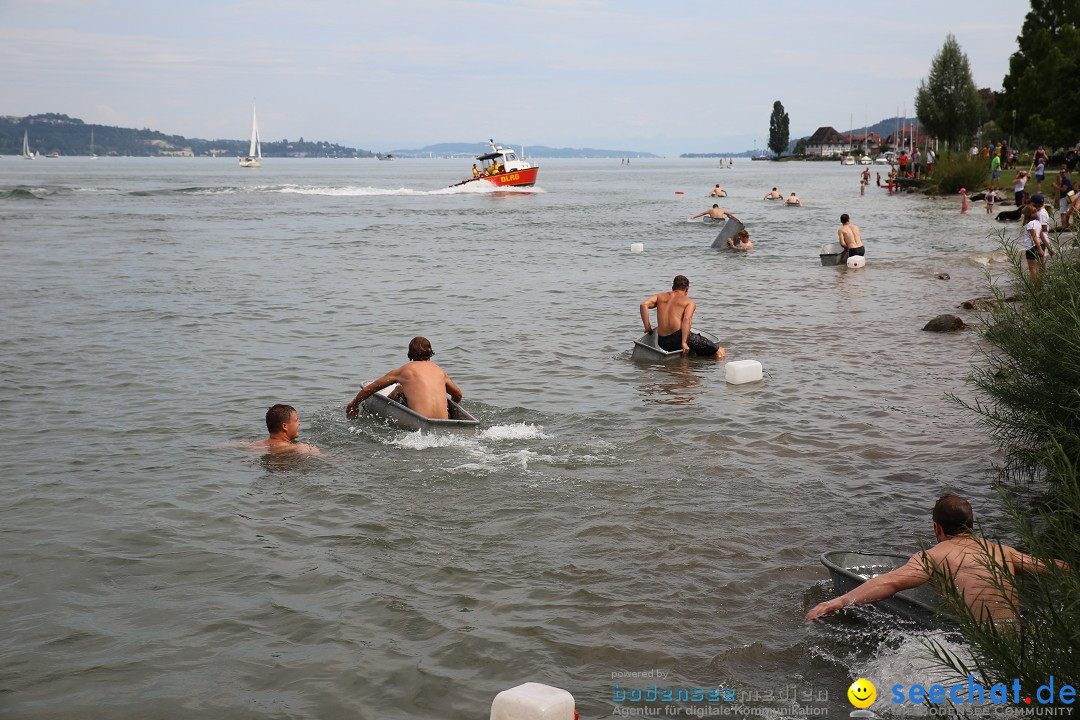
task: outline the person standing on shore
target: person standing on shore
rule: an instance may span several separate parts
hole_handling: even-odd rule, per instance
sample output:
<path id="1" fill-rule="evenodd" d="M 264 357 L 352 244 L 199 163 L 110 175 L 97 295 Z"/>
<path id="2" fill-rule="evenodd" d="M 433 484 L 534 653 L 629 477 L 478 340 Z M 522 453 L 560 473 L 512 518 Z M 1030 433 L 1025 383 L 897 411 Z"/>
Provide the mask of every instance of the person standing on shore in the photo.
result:
<path id="1" fill-rule="evenodd" d="M 1063 165 L 1060 170 L 1056 181 L 1053 185 L 1056 195 L 1056 200 L 1059 214 L 1065 214 L 1068 210 L 1068 200 L 1067 195 L 1072 189 L 1072 182 L 1068 175 L 1068 171 L 1067 166 Z"/>
<path id="2" fill-rule="evenodd" d="M 995 153 L 992 158 L 990 166 L 991 172 L 991 178 L 990 189 L 996 190 L 998 186 L 1001 172 L 1001 159 L 999 155 Z"/>
<path id="3" fill-rule="evenodd" d="M 838 231 L 838 237 L 840 245 L 847 251 L 848 257 L 855 256 L 864 256 L 865 252 L 859 228 L 850 221 L 849 215 L 845 213 L 840 216 L 841 226 Z"/>
<path id="4" fill-rule="evenodd" d="M 1018 209 L 1023 205 L 1022 198 L 1023 200 L 1025 186 L 1028 179 L 1028 177 L 1025 171 L 1019 171 L 1015 177 L 1013 186 L 1015 202 Z"/>

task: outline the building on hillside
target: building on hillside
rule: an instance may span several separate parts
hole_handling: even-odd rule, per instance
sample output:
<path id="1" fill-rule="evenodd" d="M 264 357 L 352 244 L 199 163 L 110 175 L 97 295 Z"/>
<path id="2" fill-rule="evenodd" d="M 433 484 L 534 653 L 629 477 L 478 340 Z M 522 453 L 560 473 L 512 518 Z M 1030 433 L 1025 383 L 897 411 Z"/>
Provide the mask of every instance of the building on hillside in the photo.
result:
<path id="1" fill-rule="evenodd" d="M 806 154 L 810 156 L 833 157 L 841 155 L 851 150 L 851 142 L 831 127 L 819 127 L 806 142 Z"/>

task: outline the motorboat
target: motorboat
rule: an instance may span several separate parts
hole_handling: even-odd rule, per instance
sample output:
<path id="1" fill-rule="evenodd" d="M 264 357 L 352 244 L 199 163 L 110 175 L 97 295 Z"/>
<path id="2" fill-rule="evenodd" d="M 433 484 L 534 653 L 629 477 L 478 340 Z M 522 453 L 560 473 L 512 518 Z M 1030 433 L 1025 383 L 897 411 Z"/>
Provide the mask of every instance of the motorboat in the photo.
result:
<path id="1" fill-rule="evenodd" d="M 646 361 L 658 361 L 665 362 L 683 355 L 681 350 L 667 351 L 661 348 L 658 343 L 658 331 L 655 327 L 651 333 L 644 334 L 639 338 L 634 340 L 634 345 L 631 357 L 633 360 Z M 691 328 L 691 332 L 700 334 L 707 339 L 719 345 L 719 337 L 709 332 Z"/>
<path id="2" fill-rule="evenodd" d="M 849 154 L 843 157 L 842 162 L 843 165 L 850 165 L 852 166 L 856 164 L 855 157 Z"/>
<path id="3" fill-rule="evenodd" d="M 451 399 L 447 398 L 449 419 L 432 419 L 420 414 L 390 396 L 399 387 L 395 384 L 378 391 L 364 400 L 363 407 L 368 412 L 388 419 L 403 429 L 418 431 L 424 434 L 435 434 L 451 432 L 473 432 L 479 427 L 479 421 Z"/>
<path id="4" fill-rule="evenodd" d="M 495 144 L 493 140 L 489 141 L 490 151 L 475 157 L 480 166 L 474 177 L 468 178 L 451 186 L 454 187 L 474 182 L 485 182 L 498 187 L 532 187 L 537 181 L 538 168 L 517 155 L 512 148 L 504 148 Z"/>
<path id="5" fill-rule="evenodd" d="M 257 123 L 255 105 L 253 101 L 252 128 L 248 156 L 239 159 L 239 163 L 240 167 L 256 168 L 261 167 L 261 143 Z"/>
<path id="6" fill-rule="evenodd" d="M 383 161 L 391 161 L 395 159 L 393 155 L 389 153 L 385 155 L 377 152 L 376 156 L 378 160 Z"/>
<path id="7" fill-rule="evenodd" d="M 48 159 L 57 159 L 61 156 L 59 152 L 54 150 L 46 155 L 45 157 Z"/>
<path id="8" fill-rule="evenodd" d="M 868 155 L 863 155 L 860 159 L 860 164 L 866 166 L 871 165 L 873 161 Z"/>
<path id="9" fill-rule="evenodd" d="M 899 568 L 908 562 L 911 557 L 902 555 L 843 551 L 832 551 L 821 554 L 821 562 L 829 570 L 835 593 L 839 596 L 850 591 L 874 577 Z M 952 625 L 956 620 L 941 611 L 939 598 L 928 583 L 911 589 L 901 591 L 889 598 L 873 603 L 879 607 L 931 630 Z"/>
<path id="10" fill-rule="evenodd" d="M 890 160 L 883 155 L 879 155 L 873 161 L 875 165 L 890 165 Z"/>

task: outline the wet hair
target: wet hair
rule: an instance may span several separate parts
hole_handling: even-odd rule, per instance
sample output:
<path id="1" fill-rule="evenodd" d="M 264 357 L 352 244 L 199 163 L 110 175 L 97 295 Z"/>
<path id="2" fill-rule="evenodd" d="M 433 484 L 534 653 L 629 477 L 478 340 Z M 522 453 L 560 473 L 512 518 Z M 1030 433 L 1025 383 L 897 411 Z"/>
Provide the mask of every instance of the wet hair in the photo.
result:
<path id="1" fill-rule="evenodd" d="M 689 285 L 689 279 L 682 275 L 678 275 L 673 279 L 672 290 L 688 289 Z"/>
<path id="2" fill-rule="evenodd" d="M 268 432 L 273 433 L 281 429 L 281 426 L 291 421 L 292 414 L 296 412 L 293 406 L 285 404 L 276 404 L 267 409 L 265 420 Z"/>
<path id="3" fill-rule="evenodd" d="M 947 493 L 938 499 L 933 509 L 932 514 L 933 521 L 939 525 L 945 535 L 950 537 L 959 534 L 972 532 L 974 523 L 972 508 L 967 500 L 951 493 Z"/>
<path id="4" fill-rule="evenodd" d="M 772 191 L 776 191 L 778 189 L 774 186 L 772 189 Z"/>
<path id="5" fill-rule="evenodd" d="M 749 234 L 747 230 L 746 229 L 742 229 L 737 233 L 736 237 L 739 238 L 749 238 Z"/>
<path id="6" fill-rule="evenodd" d="M 845 213 L 840 216 L 840 220 L 842 224 L 850 221 L 850 218 L 848 214 Z"/>
<path id="7" fill-rule="evenodd" d="M 717 203 L 716 205 L 715 202 L 712 207 L 714 208 L 718 208 L 719 207 Z"/>
<path id="8" fill-rule="evenodd" d="M 430 342 L 425 338 L 421 336 L 417 336 L 410 341 L 408 351 L 408 360 L 429 360 L 434 354 Z"/>

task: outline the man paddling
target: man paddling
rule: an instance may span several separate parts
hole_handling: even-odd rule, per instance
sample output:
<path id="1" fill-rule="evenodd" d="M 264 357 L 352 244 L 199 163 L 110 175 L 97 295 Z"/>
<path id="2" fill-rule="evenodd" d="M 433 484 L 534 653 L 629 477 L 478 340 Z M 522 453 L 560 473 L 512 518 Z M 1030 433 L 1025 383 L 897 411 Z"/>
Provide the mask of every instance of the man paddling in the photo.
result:
<path id="1" fill-rule="evenodd" d="M 780 199 L 783 197 L 776 187 L 773 187 L 763 198 L 769 200 L 776 199 Z"/>
<path id="2" fill-rule="evenodd" d="M 358 415 L 360 405 L 365 399 L 378 391 L 397 383 L 399 387 L 391 394 L 391 398 L 400 402 L 416 412 L 430 419 L 448 419 L 447 393 L 456 402 L 461 402 L 462 392 L 443 369 L 429 359 L 434 355 L 429 340 L 418 335 L 411 340 L 407 354 L 409 362 L 365 386 L 346 407 L 346 416 L 352 418 Z"/>
<path id="3" fill-rule="evenodd" d="M 738 220 L 736 216 L 725 209 L 720 208 L 717 204 L 713 204 L 712 208 L 697 214 L 687 219 L 690 221 L 706 215 L 717 220 L 727 217 Z"/>
<path id="4" fill-rule="evenodd" d="M 649 309 L 656 308 L 657 320 L 658 343 L 661 348 L 669 352 L 681 350 L 684 355 L 692 351 L 699 356 L 713 356 L 720 360 L 727 356 L 724 348 L 691 331 L 691 324 L 696 305 L 688 296 L 689 281 L 684 275 L 677 275 L 674 279 L 671 291 L 651 296 L 640 304 L 639 309 L 646 334 L 651 333 L 653 329 L 650 320 Z"/>
<path id="5" fill-rule="evenodd" d="M 1011 547 L 980 538 L 973 534 L 973 512 L 968 501 L 952 493 L 939 498 L 932 511 L 933 528 L 938 544 L 930 550 L 917 552 L 903 567 L 872 578 L 844 595 L 819 604 L 806 614 L 805 621 L 811 621 L 848 606 L 873 603 L 891 597 L 898 592 L 916 587 L 930 581 L 939 592 L 944 583 L 951 584 L 979 621 L 1005 625 L 1016 622 L 1017 596 L 1015 586 L 1015 575 L 1048 571 L 1049 567 L 1038 560 Z M 1061 568 L 1067 567 L 1062 561 L 1056 561 Z"/>

